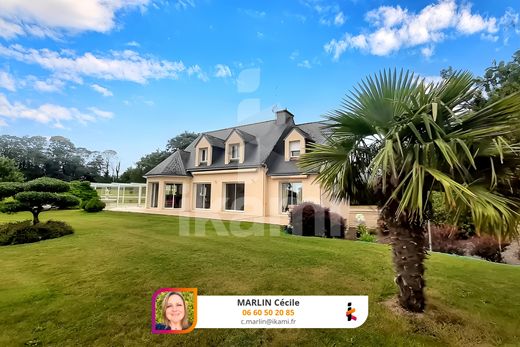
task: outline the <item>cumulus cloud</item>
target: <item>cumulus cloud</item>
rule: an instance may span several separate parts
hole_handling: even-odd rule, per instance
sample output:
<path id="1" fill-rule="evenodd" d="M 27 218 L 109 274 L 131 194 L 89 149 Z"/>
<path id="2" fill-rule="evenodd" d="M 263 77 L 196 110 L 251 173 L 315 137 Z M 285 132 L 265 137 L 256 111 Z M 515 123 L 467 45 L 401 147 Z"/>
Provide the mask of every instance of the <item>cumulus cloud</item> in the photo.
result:
<path id="1" fill-rule="evenodd" d="M 54 51 L 47 49 L 41 49 L 25 48 L 18 44 L 7 46 L 0 44 L 0 56 L 31 64 L 35 64 L 52 72 L 61 79 L 71 80 L 81 84 L 82 75 L 107 80 L 113 80 L 130 81 L 143 84 L 151 79 L 178 78 L 180 72 L 184 71 L 185 67 L 181 60 L 177 62 L 141 56 L 137 52 L 129 50 L 119 51 L 112 51 L 108 56 L 101 56 L 88 52 L 81 55 L 68 51 Z"/>
<path id="2" fill-rule="evenodd" d="M 139 8 L 144 11 L 150 0 L 117 0 L 113 1 L 97 0 L 83 0 L 79 1 L 69 0 L 30 1 L 20 0 L 0 1 L 0 37 L 11 39 L 18 36 L 27 35 L 41 37 L 47 36 L 56 37 L 64 33 L 77 33 L 85 31 L 92 31 L 105 33 L 113 29 L 116 24 L 115 18 L 117 12 Z"/>
<path id="3" fill-rule="evenodd" d="M 224 78 L 233 76 L 230 69 L 229 66 L 221 64 L 217 64 L 215 67 L 216 71 L 215 73 L 215 77 Z"/>
<path id="4" fill-rule="evenodd" d="M 4 71 L 0 71 L 0 88 L 3 88 L 13 92 L 16 91 L 16 83 L 14 79 L 9 73 Z"/>
<path id="5" fill-rule="evenodd" d="M 91 88 L 95 91 L 106 97 L 111 96 L 113 96 L 113 93 L 108 89 L 104 87 L 97 84 L 91 84 Z"/>
<path id="6" fill-rule="evenodd" d="M 477 33 L 484 35 L 491 35 L 496 33 L 499 29 L 496 18 L 483 16 L 477 13 L 472 13 L 470 5 L 457 5 L 456 0 L 439 0 L 438 2 L 427 6 L 417 13 L 412 12 L 399 6 L 382 6 L 366 13 L 365 19 L 369 26 L 364 32 L 357 35 L 346 33 L 339 39 L 332 39 L 324 45 L 324 50 L 336 60 L 348 49 L 358 49 L 374 55 L 385 56 L 398 51 L 403 48 L 418 46 L 423 46 L 421 53 L 425 56 L 432 56 L 435 43 L 443 42 L 448 34 L 471 35 Z"/>
<path id="7" fill-rule="evenodd" d="M 94 114 L 99 117 L 103 118 L 108 119 L 113 117 L 113 113 L 108 111 L 104 111 L 99 109 L 95 107 L 89 107 L 88 110 L 89 110 Z"/>
<path id="8" fill-rule="evenodd" d="M 140 47 L 140 44 L 138 42 L 134 41 L 130 41 L 126 43 L 127 46 L 134 47 Z"/>
<path id="9" fill-rule="evenodd" d="M 35 121 L 44 124 L 49 124 L 55 127 L 62 128 L 64 122 L 76 121 L 82 124 L 86 124 L 89 122 L 93 122 L 100 117 L 105 118 L 113 116 L 110 112 L 104 111 L 94 108 L 90 109 L 89 112 L 83 112 L 75 108 L 71 108 L 49 103 L 43 104 L 37 107 L 32 107 L 20 102 L 10 102 L 5 95 L 0 92 L 0 122 L 6 123 L 4 118 L 13 120 L 20 119 L 26 119 Z"/>
<path id="10" fill-rule="evenodd" d="M 307 68 L 305 69 L 310 69 L 312 66 L 310 62 L 308 62 L 310 61 L 306 59 L 302 61 L 297 64 L 298 67 Z"/>

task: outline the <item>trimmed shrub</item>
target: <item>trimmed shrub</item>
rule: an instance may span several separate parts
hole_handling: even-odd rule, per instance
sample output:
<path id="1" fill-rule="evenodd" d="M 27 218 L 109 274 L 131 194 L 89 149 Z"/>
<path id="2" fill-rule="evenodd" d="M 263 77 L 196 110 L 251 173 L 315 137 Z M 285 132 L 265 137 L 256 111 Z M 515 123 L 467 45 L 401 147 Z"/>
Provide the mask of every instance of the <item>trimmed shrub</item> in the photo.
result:
<path id="1" fill-rule="evenodd" d="M 73 230 L 71 226 L 64 222 L 56 221 L 49 221 L 32 225 L 31 221 L 20 221 L 22 222 L 17 222 L 0 225 L 0 245 L 10 245 L 37 242 L 43 240 L 56 238 L 67 235 L 72 234 Z"/>
<path id="2" fill-rule="evenodd" d="M 59 194 L 58 197 L 53 205 L 59 209 L 71 209 L 78 208 L 81 202 L 81 200 L 77 197 L 73 195 L 69 194 Z"/>
<path id="3" fill-rule="evenodd" d="M 292 232 L 294 235 L 307 236 L 334 237 L 338 237 L 343 238 L 345 233 L 345 220 L 338 214 L 329 212 L 330 210 L 312 202 L 306 202 L 295 206 L 290 213 L 290 224 L 292 227 Z"/>
<path id="4" fill-rule="evenodd" d="M 494 262 L 502 262 L 502 256 L 499 243 L 496 239 L 490 236 L 485 236 L 481 237 L 476 237 L 472 239 L 473 244 L 474 246 L 471 252 L 471 255 L 475 255 L 480 257 L 486 260 Z M 504 248 L 509 244 L 502 244 L 502 248 Z"/>
<path id="5" fill-rule="evenodd" d="M 87 202 L 93 198 L 99 197 L 95 189 L 91 187 L 90 181 L 71 181 L 70 184 L 70 189 L 69 193 L 81 199 L 80 208 L 83 209 Z"/>
<path id="6" fill-rule="evenodd" d="M 91 199 L 85 204 L 84 209 L 87 212 L 99 212 L 103 210 L 106 206 L 106 204 L 98 198 L 97 197 Z"/>

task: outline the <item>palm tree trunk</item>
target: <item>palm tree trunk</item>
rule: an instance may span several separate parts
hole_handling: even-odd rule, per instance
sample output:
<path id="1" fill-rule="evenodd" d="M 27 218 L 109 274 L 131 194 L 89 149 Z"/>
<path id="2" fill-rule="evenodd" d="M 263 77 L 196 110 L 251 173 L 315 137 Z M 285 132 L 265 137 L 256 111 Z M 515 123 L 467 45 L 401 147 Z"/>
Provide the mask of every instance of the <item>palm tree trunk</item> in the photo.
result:
<path id="1" fill-rule="evenodd" d="M 395 281 L 399 289 L 398 299 L 401 306 L 409 311 L 416 312 L 423 312 L 425 308 L 425 300 L 424 289 L 425 285 L 424 276 L 424 261 L 426 253 L 425 244 L 425 234 L 423 226 L 418 224 L 411 224 L 400 220 L 393 223 L 389 223 L 392 237 L 393 257 L 396 273 Z"/>

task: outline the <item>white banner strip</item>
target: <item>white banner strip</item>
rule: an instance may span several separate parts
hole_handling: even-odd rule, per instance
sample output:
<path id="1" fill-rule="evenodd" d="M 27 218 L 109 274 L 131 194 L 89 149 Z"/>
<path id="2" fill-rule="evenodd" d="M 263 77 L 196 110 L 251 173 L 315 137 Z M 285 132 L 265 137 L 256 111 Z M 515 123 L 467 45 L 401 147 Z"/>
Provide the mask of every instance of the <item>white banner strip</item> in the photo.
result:
<path id="1" fill-rule="evenodd" d="M 368 316 L 368 296 L 198 296 L 197 323 L 195 328 L 357 328 L 365 322 Z"/>

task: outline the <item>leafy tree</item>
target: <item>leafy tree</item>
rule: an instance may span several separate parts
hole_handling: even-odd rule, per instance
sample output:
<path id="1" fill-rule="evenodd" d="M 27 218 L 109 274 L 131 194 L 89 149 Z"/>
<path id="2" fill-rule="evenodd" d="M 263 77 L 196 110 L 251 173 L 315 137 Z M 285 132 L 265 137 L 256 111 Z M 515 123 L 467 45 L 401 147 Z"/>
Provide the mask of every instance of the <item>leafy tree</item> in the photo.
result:
<path id="1" fill-rule="evenodd" d="M 80 204 L 80 200 L 76 197 L 69 194 L 65 194 L 70 188 L 68 183 L 52 178 L 44 177 L 27 182 L 22 185 L 15 183 L 5 183 L 0 186 L 0 199 L 14 195 L 15 202 L 10 204 L 9 208 L 9 212 L 22 211 L 30 211 L 33 215 L 33 225 L 39 224 L 39 214 L 44 210 L 44 205 L 53 205 L 62 208 L 74 207 Z"/>
<path id="2" fill-rule="evenodd" d="M 436 191 L 444 193 L 445 203 L 450 208 L 455 219 L 468 209 L 478 232 L 494 234 L 500 239 L 517 235 L 520 205 L 518 198 L 506 189 L 511 179 L 518 175 L 520 143 L 512 141 L 509 135 L 520 129 L 520 95 L 517 93 L 492 103 L 477 111 L 467 108 L 466 104 L 475 94 L 473 78 L 468 72 L 458 72 L 437 84 L 426 84 L 410 73 L 385 71 L 360 83 L 353 93 L 346 96 L 341 108 L 332 112 L 326 117 L 329 123 L 330 135 L 326 143 L 311 145 L 311 151 L 301 156 L 300 165 L 305 169 L 319 169 L 318 180 L 335 199 L 343 200 L 360 194 L 357 184 L 361 182 L 372 188 L 378 198 L 384 220 L 392 233 L 393 258 L 396 271 L 395 282 L 399 288 L 398 300 L 401 306 L 410 311 L 421 312 L 425 309 L 424 287 L 425 221 L 431 213 L 430 195 Z"/>
<path id="3" fill-rule="evenodd" d="M 19 170 L 14 160 L 4 157 L 0 157 L 0 182 L 23 182 L 24 178 L 23 174 Z"/>
<path id="4" fill-rule="evenodd" d="M 184 132 L 176 136 L 168 141 L 166 146 L 166 150 L 172 152 L 176 149 L 180 149 L 184 150 L 185 149 L 197 138 L 199 134 L 194 132 L 192 132 L 184 131 Z"/>
<path id="5" fill-rule="evenodd" d="M 122 174 L 121 179 L 122 182 L 128 182 L 143 183 L 146 181 L 142 176 L 167 158 L 171 153 L 167 151 L 162 151 L 158 149 L 151 153 L 144 156 L 136 163 L 136 167 L 130 167 Z"/>
<path id="6" fill-rule="evenodd" d="M 517 92 L 520 91 L 520 49 L 514 53 L 511 61 L 507 62 L 501 61 L 498 64 L 495 60 L 492 65 L 486 69 L 484 76 L 478 79 L 488 97 L 487 100 L 487 104 L 492 103 L 502 98 Z"/>

